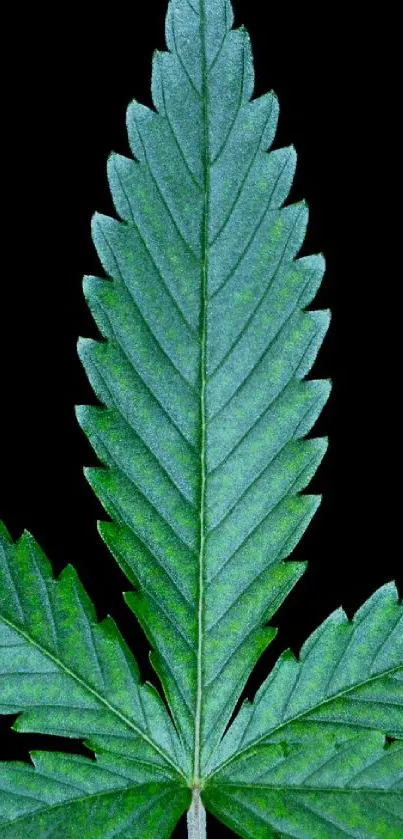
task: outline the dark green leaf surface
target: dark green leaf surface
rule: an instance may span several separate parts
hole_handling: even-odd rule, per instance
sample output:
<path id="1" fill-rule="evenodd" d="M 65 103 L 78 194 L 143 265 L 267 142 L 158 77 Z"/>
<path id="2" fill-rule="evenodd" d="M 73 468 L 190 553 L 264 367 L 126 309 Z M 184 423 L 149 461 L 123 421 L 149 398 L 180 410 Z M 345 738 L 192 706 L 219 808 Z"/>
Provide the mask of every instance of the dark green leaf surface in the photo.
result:
<path id="1" fill-rule="evenodd" d="M 297 660 L 289 650 L 283 653 L 272 671 L 257 693 L 253 703 L 246 701 L 217 750 L 210 771 L 231 760 L 234 755 L 251 751 L 256 745 L 285 741 L 292 744 L 304 744 L 326 736 L 338 741 L 350 737 L 361 730 L 374 729 L 385 733 L 392 737 L 403 738 L 403 608 L 399 600 L 394 583 L 382 587 L 360 608 L 350 623 L 342 609 L 335 611 L 306 641 Z"/>
<path id="2" fill-rule="evenodd" d="M 48 561 L 30 534 L 25 533 L 14 546 L 2 525 L 0 535 L 0 705 L 3 713 L 23 712 L 14 725 L 15 730 L 88 738 L 90 747 L 96 750 L 104 748 L 144 761 L 146 765 L 182 772 L 185 768 L 179 740 L 161 700 L 151 686 L 141 685 L 135 660 L 109 616 L 98 625 L 93 607 L 72 566 L 67 566 L 55 582 Z"/>
<path id="3" fill-rule="evenodd" d="M 325 267 L 321 255 L 295 259 L 304 237 L 308 213 L 304 203 L 281 207 L 289 192 L 296 163 L 293 148 L 266 153 L 275 133 L 279 105 L 273 93 L 252 101 L 253 69 L 248 35 L 243 29 L 231 30 L 232 10 L 226 0 L 170 0 L 166 29 L 169 52 L 154 55 L 153 98 L 157 113 L 135 102 L 128 109 L 128 133 L 135 161 L 113 154 L 108 169 L 111 192 L 121 221 L 97 215 L 93 221 L 93 238 L 108 279 L 85 278 L 85 295 L 105 342 L 80 341 L 80 355 L 96 393 L 107 408 L 79 408 L 78 419 L 106 468 L 87 469 L 87 477 L 113 521 L 100 526 L 101 534 L 137 591 L 126 597 L 153 645 L 152 659 L 197 778 L 221 738 L 235 703 L 258 657 L 275 633 L 265 625 L 305 569 L 303 563 L 283 563 L 306 528 L 319 503 L 317 496 L 301 495 L 325 453 L 325 439 L 304 441 L 329 393 L 328 382 L 305 380 L 329 323 L 328 313 L 303 311 L 316 294 Z"/>
<path id="4" fill-rule="evenodd" d="M 72 839 L 89 836 L 93 839 L 103 839 L 107 836 L 117 839 L 168 839 L 178 819 L 189 804 L 190 792 L 185 786 L 179 787 L 169 772 L 151 765 L 147 767 L 121 755 L 113 756 L 103 753 L 94 761 L 77 756 L 60 753 L 37 752 L 32 754 L 35 768 L 23 763 L 3 763 L 0 775 L 0 834 L 3 839 L 19 839 L 25 837 Z"/>
<path id="5" fill-rule="evenodd" d="M 259 747 L 249 755 L 239 758 L 216 775 L 202 795 L 207 807 L 245 839 L 292 839 L 388 839 L 399 839 L 403 834 L 403 743 L 394 743 L 385 747 L 383 736 L 378 733 L 368 733 L 350 739 L 336 746 L 325 737 L 305 744 L 303 749 L 288 749 L 280 744 Z"/>

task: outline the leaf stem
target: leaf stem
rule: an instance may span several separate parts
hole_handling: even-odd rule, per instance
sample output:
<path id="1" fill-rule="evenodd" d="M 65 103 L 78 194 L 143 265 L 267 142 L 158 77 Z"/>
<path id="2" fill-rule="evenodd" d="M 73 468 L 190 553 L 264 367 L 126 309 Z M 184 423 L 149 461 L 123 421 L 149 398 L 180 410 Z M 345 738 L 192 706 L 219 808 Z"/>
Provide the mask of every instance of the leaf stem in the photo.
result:
<path id="1" fill-rule="evenodd" d="M 194 787 L 193 791 L 192 802 L 187 814 L 188 839 L 207 839 L 206 824 L 206 812 L 200 797 L 200 790 Z"/>

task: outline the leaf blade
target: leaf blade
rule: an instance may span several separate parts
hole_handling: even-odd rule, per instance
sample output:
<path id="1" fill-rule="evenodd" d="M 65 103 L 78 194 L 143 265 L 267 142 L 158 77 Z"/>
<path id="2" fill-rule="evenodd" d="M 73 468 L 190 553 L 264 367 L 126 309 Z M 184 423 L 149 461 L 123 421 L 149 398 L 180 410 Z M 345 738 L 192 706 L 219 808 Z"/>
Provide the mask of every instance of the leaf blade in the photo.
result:
<path id="1" fill-rule="evenodd" d="M 403 744 L 397 742 L 385 747 L 383 734 L 373 732 L 352 737 L 343 743 L 336 745 L 326 738 L 307 743 L 303 748 L 285 748 L 282 744 L 262 746 L 217 774 L 203 791 L 203 799 L 212 812 L 245 839 L 256 839 L 283 836 L 298 839 L 344 839 L 349 836 L 364 839 L 398 839 L 403 825 Z"/>
<path id="2" fill-rule="evenodd" d="M 84 833 L 91 839 L 103 839 L 105 835 L 127 839 L 133 835 L 133 826 L 139 839 L 168 839 L 176 823 L 186 808 L 190 794 L 185 786 L 180 786 L 172 774 L 151 766 L 145 767 L 122 757 L 116 758 L 100 753 L 95 761 L 77 756 L 54 753 L 32 753 L 34 766 L 22 763 L 2 763 L 0 775 L 0 830 L 5 839 L 18 839 L 22 835 L 40 835 L 43 839 L 58 834 L 72 839 Z"/>
<path id="3" fill-rule="evenodd" d="M 133 101 L 128 110 L 127 123 L 133 162 L 114 154 L 108 164 L 109 183 L 120 222 L 96 215 L 92 236 L 108 280 L 85 280 L 85 295 L 106 343 L 81 342 L 79 353 L 92 384 L 105 409 L 79 408 L 78 419 L 106 469 L 90 469 L 86 476 L 113 521 L 99 525 L 102 537 L 138 591 L 126 597 L 153 647 L 152 660 L 197 780 L 221 737 L 249 673 L 275 632 L 263 626 L 304 571 L 304 564 L 283 565 L 318 506 L 319 498 L 300 495 L 325 454 L 326 441 L 304 441 L 330 393 L 329 382 L 305 381 L 330 322 L 328 312 L 305 312 L 320 284 L 325 266 L 322 256 L 297 258 L 304 238 L 308 215 L 304 202 L 283 207 L 293 179 L 296 157 L 293 148 L 269 151 L 277 125 L 278 103 L 274 93 L 253 101 L 253 65 L 247 31 L 232 30 L 233 14 L 227 0 L 199 0 L 192 7 L 184 0 L 170 0 L 166 25 L 167 52 L 154 55 L 152 89 L 155 112 Z M 258 596 L 255 612 L 249 605 Z"/>
<path id="4" fill-rule="evenodd" d="M 111 752 L 126 737 L 135 756 L 142 741 L 150 762 L 169 766 L 182 775 L 184 771 L 180 745 L 170 720 L 157 694 L 148 685 L 141 685 L 137 665 L 111 618 L 107 618 L 100 624 L 96 623 L 95 611 L 72 566 L 67 566 L 56 583 L 48 561 L 30 534 L 26 533 L 14 545 L 5 528 L 0 526 L 0 642 L 2 649 L 0 672 L 0 700 L 2 713 L 20 713 L 13 727 L 19 731 L 35 731 L 73 737 L 91 737 L 94 748 L 99 740 L 103 747 L 108 741 Z"/>
<path id="5" fill-rule="evenodd" d="M 332 613 L 304 643 L 298 661 L 289 650 L 282 654 L 271 672 L 258 691 L 253 703 L 246 701 L 223 739 L 210 769 L 215 772 L 221 764 L 227 765 L 237 755 L 251 751 L 260 744 L 279 742 L 301 745 L 328 735 L 337 742 L 365 730 L 378 730 L 391 737 L 403 738 L 403 694 L 401 688 L 403 673 L 403 607 L 393 582 L 381 587 L 363 604 L 350 622 L 341 608 Z"/>

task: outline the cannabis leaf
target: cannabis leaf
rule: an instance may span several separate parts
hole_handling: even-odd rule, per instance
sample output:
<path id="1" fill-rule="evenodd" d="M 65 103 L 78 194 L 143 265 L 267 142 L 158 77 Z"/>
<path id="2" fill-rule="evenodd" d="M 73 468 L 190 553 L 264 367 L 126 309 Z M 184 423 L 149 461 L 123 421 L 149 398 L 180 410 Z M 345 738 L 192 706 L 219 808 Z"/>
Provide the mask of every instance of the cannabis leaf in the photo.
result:
<path id="1" fill-rule="evenodd" d="M 133 160 L 112 154 L 107 165 L 110 186 L 119 220 L 95 215 L 92 235 L 107 278 L 85 277 L 84 292 L 103 340 L 80 340 L 79 354 L 102 407 L 79 406 L 76 415 L 103 465 L 85 472 L 111 520 L 100 524 L 100 533 L 134 588 L 125 598 L 150 640 L 152 661 L 166 701 L 149 685 L 142 684 L 134 657 L 110 617 L 98 624 L 94 609 L 70 565 L 55 581 L 46 558 L 28 533 L 14 544 L 4 529 L 0 535 L 0 706 L 4 713 L 19 713 L 15 729 L 84 738 L 96 760 L 53 753 L 33 753 L 33 766 L 5 762 L 0 768 L 0 827 L 5 839 L 54 836 L 165 839 L 187 809 L 190 839 L 205 837 L 205 806 L 242 837 L 397 839 L 403 833 L 403 749 L 399 742 L 385 744 L 385 737 L 403 737 L 403 610 L 392 583 L 375 592 L 350 623 L 339 609 L 303 645 L 299 661 L 286 651 L 257 693 L 227 725 L 254 665 L 276 633 L 267 623 L 304 572 L 306 563 L 286 560 L 306 529 L 321 499 L 302 493 L 325 454 L 327 440 L 307 437 L 328 397 L 329 381 L 306 380 L 329 324 L 329 312 L 309 310 L 325 270 L 322 256 L 298 257 L 308 221 L 305 203 L 285 205 L 296 163 L 293 147 L 268 152 L 274 138 L 279 108 L 274 93 L 253 99 L 253 66 L 248 35 L 243 28 L 235 30 L 229 0 L 169 0 L 166 29 L 167 51 L 154 54 L 152 85 L 155 111 L 133 102 L 128 109 L 128 131 Z"/>

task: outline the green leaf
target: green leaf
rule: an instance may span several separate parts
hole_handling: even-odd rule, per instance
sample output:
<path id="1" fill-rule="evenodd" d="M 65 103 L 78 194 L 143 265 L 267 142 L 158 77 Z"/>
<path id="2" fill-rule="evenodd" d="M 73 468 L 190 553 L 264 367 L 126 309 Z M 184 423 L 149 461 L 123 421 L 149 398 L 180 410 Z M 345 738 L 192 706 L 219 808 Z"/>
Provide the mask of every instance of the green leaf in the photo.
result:
<path id="1" fill-rule="evenodd" d="M 280 744 L 259 747 L 248 755 L 237 759 L 231 766 L 220 771 L 204 792 L 203 798 L 208 808 L 245 839 L 269 839 L 277 837 L 297 837 L 301 839 L 343 839 L 350 836 L 359 839 L 400 839 L 403 829 L 403 742 L 384 746 L 384 737 L 378 733 L 367 733 L 348 740 L 337 746 L 329 742 L 326 737 L 306 744 L 303 749 L 288 749 Z"/>
<path id="2" fill-rule="evenodd" d="M 13 727 L 19 731 L 89 738 L 89 746 L 95 750 L 104 749 L 136 759 L 147 767 L 160 768 L 174 776 L 183 775 L 185 767 L 181 746 L 171 721 L 158 695 L 150 685 L 141 685 L 136 662 L 110 616 L 98 625 L 93 607 L 72 566 L 67 566 L 56 582 L 53 578 L 48 561 L 30 534 L 25 533 L 14 546 L 5 528 L 0 526 L 0 705 L 3 713 L 22 712 Z"/>
<path id="3" fill-rule="evenodd" d="M 339 742 L 365 729 L 376 729 L 396 738 L 403 738 L 403 608 L 399 600 L 394 583 L 381 587 L 357 612 L 350 623 L 342 609 L 335 610 L 301 647 L 299 660 L 288 650 L 281 655 L 272 672 L 258 691 L 253 703 L 246 701 L 216 751 L 210 772 L 230 762 L 234 756 L 254 750 L 257 745 L 284 741 L 288 743 L 305 745 L 326 736 Z"/>
<path id="4" fill-rule="evenodd" d="M 308 213 L 304 202 L 282 208 L 293 179 L 296 152 L 291 148 L 266 153 L 274 137 L 278 113 L 274 93 L 252 101 L 253 71 L 249 39 L 244 29 L 231 30 L 232 12 L 226 0 L 203 0 L 190 6 L 187 0 L 172 0 L 168 9 L 166 32 L 169 53 L 156 53 L 153 66 L 153 98 L 157 113 L 135 102 L 129 106 L 127 124 L 134 161 L 112 154 L 108 168 L 110 188 L 121 221 L 95 215 L 92 235 L 108 280 L 85 278 L 85 296 L 105 341 L 81 340 L 78 350 L 96 393 L 106 407 L 79 407 L 78 418 L 105 468 L 86 469 L 87 478 L 113 521 L 100 524 L 100 534 L 137 590 L 126 597 L 153 646 L 152 659 L 196 779 L 202 777 L 208 761 L 219 742 L 253 666 L 276 632 L 265 625 L 302 574 L 306 563 L 282 563 L 299 540 L 318 506 L 319 497 L 302 494 L 326 451 L 325 439 L 301 440 L 310 431 L 330 391 L 327 381 L 305 381 L 330 320 L 327 312 L 305 311 L 318 289 L 325 268 L 322 256 L 296 258 L 304 237 Z"/>
<path id="5" fill-rule="evenodd" d="M 97 214 L 93 221 L 93 238 L 106 278 L 85 277 L 84 292 L 102 339 L 80 339 L 79 353 L 101 406 L 79 406 L 76 415 L 102 464 L 85 473 L 111 520 L 99 523 L 100 533 L 134 588 L 125 597 L 152 645 L 151 659 L 167 703 L 150 685 L 141 683 L 136 662 L 110 617 L 98 624 L 93 606 L 70 565 L 55 581 L 45 556 L 28 533 L 14 544 L 5 530 L 0 532 L 0 710 L 17 714 L 16 730 L 83 738 L 96 760 L 56 754 L 33 754 L 34 765 L 3 763 L 0 769 L 0 833 L 8 839 L 56 836 L 119 839 L 168 837 L 187 807 L 189 839 L 205 837 L 205 805 L 241 836 L 307 839 L 398 839 L 402 834 L 402 743 L 385 744 L 383 736 L 402 737 L 402 608 L 393 585 L 384 586 L 360 609 L 351 624 L 339 609 L 305 643 L 298 662 L 287 650 L 250 704 L 246 701 L 230 726 L 232 715 L 254 665 L 276 633 L 268 622 L 304 572 L 306 562 L 287 561 L 318 507 L 321 497 L 304 493 L 326 451 L 327 440 L 308 437 L 330 392 L 329 381 L 307 379 L 329 324 L 329 312 L 309 310 L 326 267 L 322 255 L 299 257 L 308 219 L 306 203 L 285 205 L 297 163 L 294 148 L 270 150 L 276 131 L 279 104 L 273 93 L 253 99 L 254 76 L 249 37 L 243 28 L 234 30 L 230 0 L 169 0 L 166 29 L 167 52 L 154 54 L 152 80 L 153 110 L 133 101 L 126 116 L 132 159 L 113 154 L 108 161 L 108 176 L 118 220 Z"/>
<path id="6" fill-rule="evenodd" d="M 106 836 L 117 836 L 121 839 L 168 839 L 178 819 L 189 803 L 190 793 L 184 785 L 181 789 L 166 770 L 150 765 L 146 767 L 121 755 L 113 756 L 103 753 L 94 761 L 74 755 L 38 752 L 31 755 L 35 768 L 23 763 L 2 763 L 0 777 L 0 833 L 3 839 L 19 839 L 23 836 L 34 836 L 47 839 L 56 835 L 66 839 L 82 836 L 102 839 Z"/>

